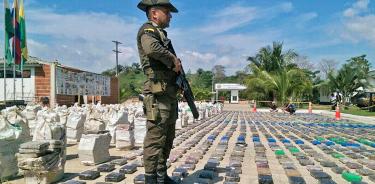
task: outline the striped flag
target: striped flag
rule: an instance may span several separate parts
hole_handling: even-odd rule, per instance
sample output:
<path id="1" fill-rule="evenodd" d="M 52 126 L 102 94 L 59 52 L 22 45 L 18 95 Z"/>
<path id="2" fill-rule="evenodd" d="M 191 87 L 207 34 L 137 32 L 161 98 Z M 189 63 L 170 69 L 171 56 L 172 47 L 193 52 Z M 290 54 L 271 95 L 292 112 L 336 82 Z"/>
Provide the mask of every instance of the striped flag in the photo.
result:
<path id="1" fill-rule="evenodd" d="M 11 64 L 13 61 L 13 59 L 10 47 L 10 42 L 9 44 L 10 39 L 14 36 L 14 30 L 12 20 L 12 15 L 11 11 L 9 7 L 8 0 L 4 0 L 4 5 L 5 19 L 4 23 L 5 37 L 5 41 L 4 54 L 7 64 Z"/>
<path id="2" fill-rule="evenodd" d="M 14 64 L 19 65 L 21 64 L 21 44 L 20 39 L 21 35 L 19 23 L 19 7 L 18 0 L 14 0 L 13 7 L 13 11 L 14 15 L 13 17 L 14 33 L 13 44 L 13 48 Z"/>
<path id="3" fill-rule="evenodd" d="M 20 0 L 19 16 L 19 20 L 20 38 L 21 45 L 22 57 L 22 66 L 28 59 L 28 51 L 26 39 L 26 25 L 25 21 L 24 6 L 24 0 Z"/>

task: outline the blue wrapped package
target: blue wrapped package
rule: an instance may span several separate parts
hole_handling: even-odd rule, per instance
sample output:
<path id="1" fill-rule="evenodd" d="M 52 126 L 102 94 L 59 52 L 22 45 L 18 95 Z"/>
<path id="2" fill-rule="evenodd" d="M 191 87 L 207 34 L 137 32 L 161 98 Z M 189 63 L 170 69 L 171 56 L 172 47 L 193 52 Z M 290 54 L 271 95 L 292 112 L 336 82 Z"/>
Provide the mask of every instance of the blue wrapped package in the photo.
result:
<path id="1" fill-rule="evenodd" d="M 290 140 L 286 139 L 284 139 L 283 138 L 282 143 L 290 143 Z"/>
<path id="2" fill-rule="evenodd" d="M 313 145 L 317 145 L 321 144 L 321 142 L 317 140 L 313 140 L 312 143 Z"/>
<path id="3" fill-rule="evenodd" d="M 328 146 L 336 145 L 335 144 L 335 143 L 331 141 L 327 141 L 324 143 Z"/>
<path id="4" fill-rule="evenodd" d="M 299 145 L 304 144 L 304 142 L 302 140 L 298 139 L 294 141 L 296 142 L 295 143 Z"/>

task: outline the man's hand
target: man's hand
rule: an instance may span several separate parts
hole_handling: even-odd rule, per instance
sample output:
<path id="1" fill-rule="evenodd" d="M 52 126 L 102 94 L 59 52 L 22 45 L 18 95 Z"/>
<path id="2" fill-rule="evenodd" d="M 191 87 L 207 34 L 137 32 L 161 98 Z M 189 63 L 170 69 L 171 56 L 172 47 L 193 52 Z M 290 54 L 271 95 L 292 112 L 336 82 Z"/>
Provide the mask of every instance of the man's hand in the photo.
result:
<path id="1" fill-rule="evenodd" d="M 174 61 L 175 68 L 173 70 L 177 73 L 179 73 L 181 70 L 181 60 L 178 58 L 177 57 Z"/>

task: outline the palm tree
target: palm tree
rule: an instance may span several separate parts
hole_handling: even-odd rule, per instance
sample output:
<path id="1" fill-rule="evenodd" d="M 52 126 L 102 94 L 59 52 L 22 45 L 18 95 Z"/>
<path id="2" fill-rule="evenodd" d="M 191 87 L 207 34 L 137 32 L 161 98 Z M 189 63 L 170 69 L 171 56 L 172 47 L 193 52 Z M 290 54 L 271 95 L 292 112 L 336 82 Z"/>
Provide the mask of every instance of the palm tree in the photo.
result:
<path id="1" fill-rule="evenodd" d="M 332 71 L 328 73 L 327 80 L 320 84 L 316 86 L 323 90 L 333 92 L 338 92 L 343 95 L 343 104 L 348 105 L 350 98 L 355 94 L 357 90 L 361 88 L 372 87 L 369 83 L 367 79 L 369 78 L 369 71 L 370 65 L 366 58 L 365 60 L 366 55 L 361 55 L 363 56 L 354 57 L 346 61 L 348 62 L 342 66 L 341 69 L 336 72 Z"/>
<path id="2" fill-rule="evenodd" d="M 255 57 L 248 57 L 248 61 L 258 67 L 259 69 L 264 70 L 268 72 L 276 72 L 286 67 L 289 68 L 297 67 L 296 66 L 292 61 L 299 55 L 297 53 L 292 50 L 289 50 L 285 52 L 281 51 L 283 50 L 283 43 L 279 42 L 273 42 L 273 44 L 272 48 L 269 46 L 261 48 Z"/>
<path id="3" fill-rule="evenodd" d="M 253 57 L 248 57 L 248 61 L 250 61 L 249 67 L 253 73 L 247 78 L 246 83 L 248 87 L 248 95 L 257 99 L 266 99 L 272 97 L 272 100 L 277 100 L 282 105 L 284 105 L 289 97 L 301 98 L 307 94 L 310 95 L 312 90 L 312 83 L 306 72 L 296 66 L 292 61 L 299 55 L 292 50 L 283 51 L 283 44 L 279 42 L 273 42 L 272 48 L 269 46 L 261 48 L 257 54 Z"/>
<path id="4" fill-rule="evenodd" d="M 340 69 L 336 75 L 332 72 L 328 74 L 329 83 L 328 83 L 332 90 L 341 93 L 343 96 L 343 104 L 345 105 L 349 102 L 348 99 L 350 99 L 358 88 L 367 86 L 368 85 L 367 81 L 362 79 L 359 75 L 359 70 L 357 73 L 356 70 L 348 65 L 349 64 L 344 64 L 342 68 Z"/>
<path id="5" fill-rule="evenodd" d="M 264 94 L 268 92 L 272 92 L 274 96 L 273 95 L 273 100 L 277 100 L 280 105 L 284 105 L 289 98 L 293 97 L 298 98 L 296 97 L 301 97 L 307 94 L 311 94 L 312 87 L 312 83 L 309 79 L 306 74 L 303 70 L 297 68 L 291 69 L 285 68 L 281 69 L 276 73 L 272 73 L 262 70 L 255 65 L 252 66 L 254 73 L 253 77 L 249 78 L 245 83 L 249 86 L 255 86 L 263 90 L 257 91 Z"/>

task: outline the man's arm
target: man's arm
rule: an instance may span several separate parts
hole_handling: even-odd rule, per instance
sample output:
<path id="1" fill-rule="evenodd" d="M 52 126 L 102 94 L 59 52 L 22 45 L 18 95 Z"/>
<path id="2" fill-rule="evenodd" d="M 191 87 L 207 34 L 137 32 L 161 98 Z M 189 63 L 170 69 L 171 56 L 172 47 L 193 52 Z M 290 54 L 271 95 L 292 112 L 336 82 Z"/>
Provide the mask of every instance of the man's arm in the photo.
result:
<path id="1" fill-rule="evenodd" d="M 141 43 L 146 55 L 161 62 L 169 68 L 172 69 L 175 62 L 178 60 L 176 56 L 170 52 L 167 48 L 163 46 L 157 38 L 151 33 L 146 33 L 141 36 Z"/>

